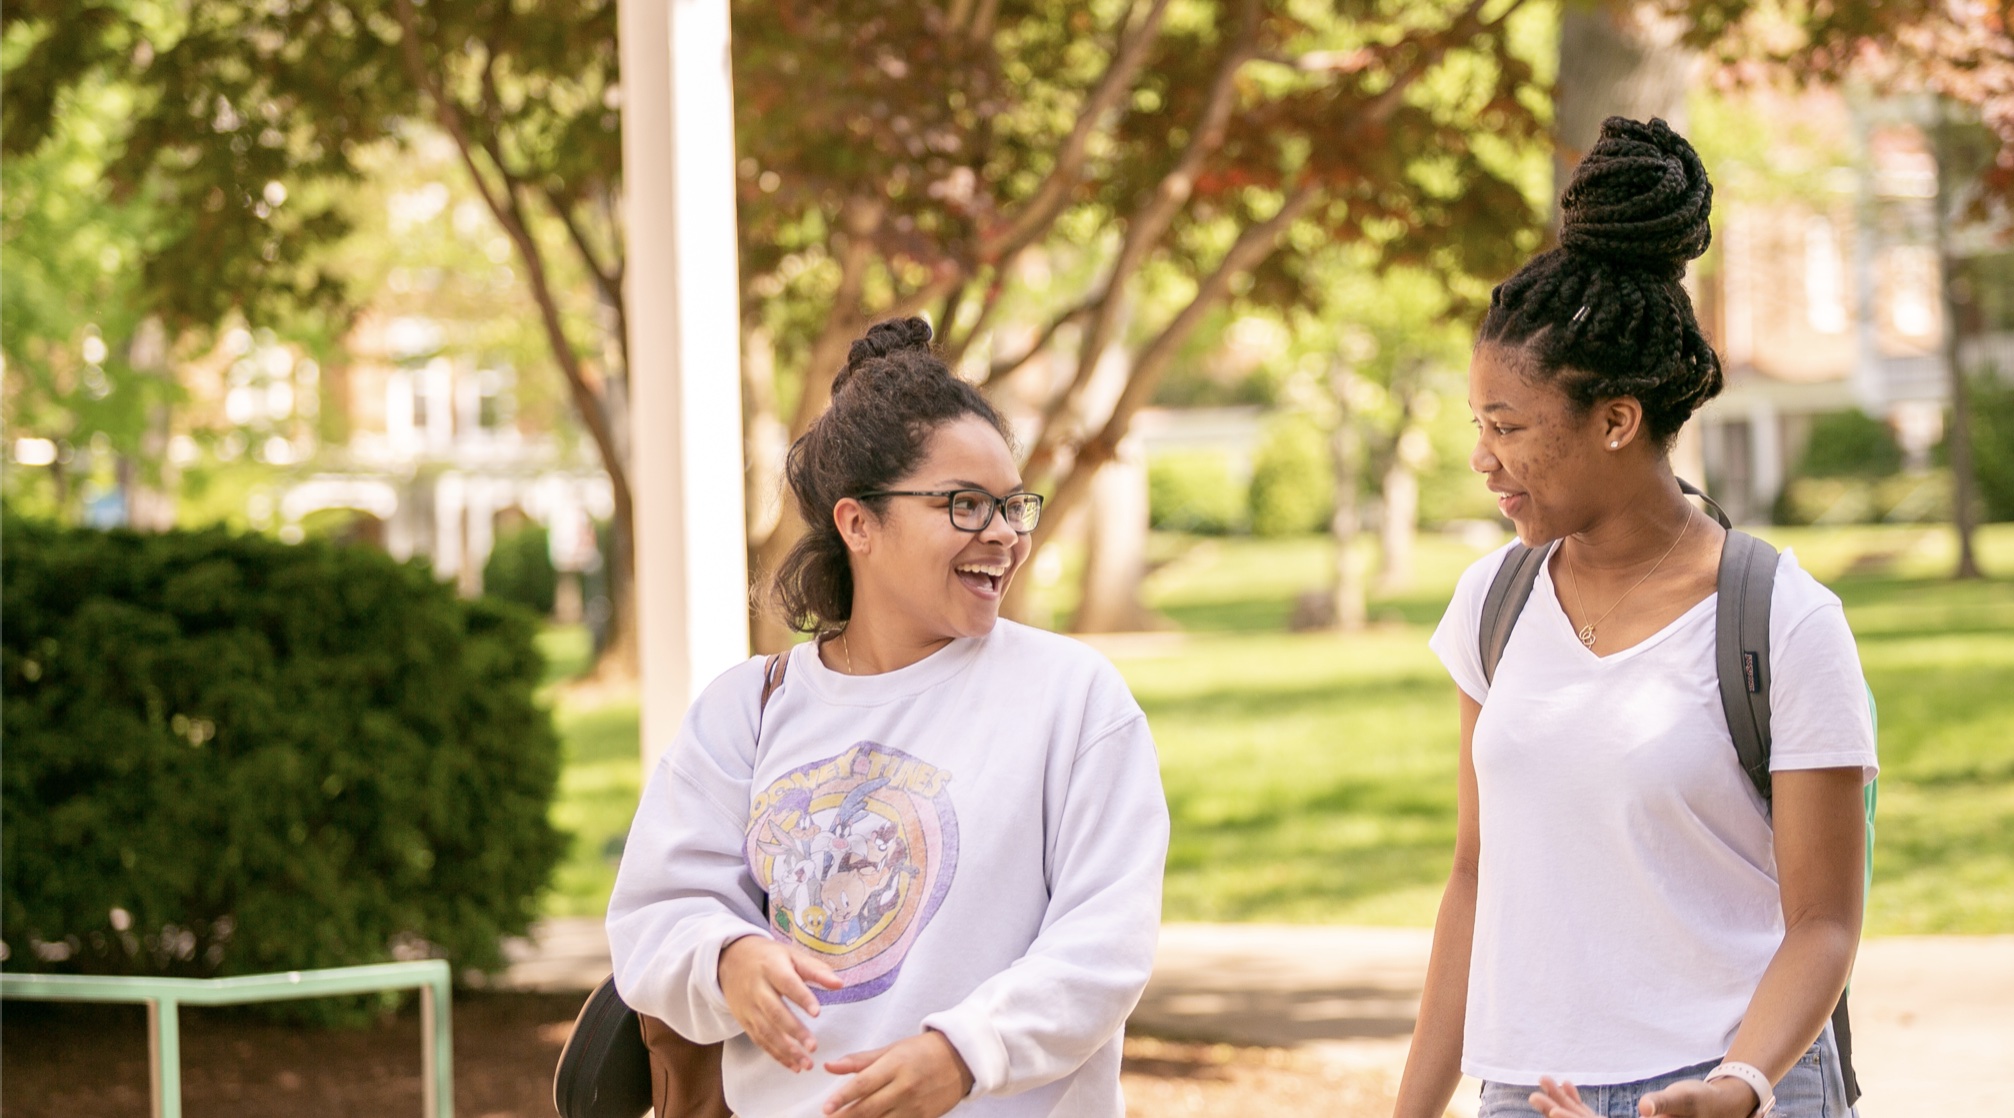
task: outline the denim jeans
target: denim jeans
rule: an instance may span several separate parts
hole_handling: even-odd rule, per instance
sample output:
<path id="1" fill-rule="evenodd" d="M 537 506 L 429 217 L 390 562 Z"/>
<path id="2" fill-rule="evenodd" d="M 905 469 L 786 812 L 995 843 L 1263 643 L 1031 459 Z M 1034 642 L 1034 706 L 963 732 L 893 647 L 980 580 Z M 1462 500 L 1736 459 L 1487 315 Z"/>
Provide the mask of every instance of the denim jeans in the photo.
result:
<path id="1" fill-rule="evenodd" d="M 1844 1081 L 1829 1023 L 1820 1037 L 1775 1087 L 1776 1107 L 1770 1118 L 1855 1118 L 1856 1112 L 1846 1104 Z M 1608 1085 L 1575 1084 L 1585 1104 L 1601 1118 L 1639 1118 L 1638 1101 L 1642 1096 L 1683 1080 L 1701 1078 L 1720 1061 L 1715 1060 L 1679 1069 L 1638 1082 Z M 1538 1112 L 1529 1105 L 1529 1096 L 1538 1089 L 1535 1085 L 1505 1084 L 1491 1081 L 1483 1084 L 1478 1118 L 1537 1118 Z"/>

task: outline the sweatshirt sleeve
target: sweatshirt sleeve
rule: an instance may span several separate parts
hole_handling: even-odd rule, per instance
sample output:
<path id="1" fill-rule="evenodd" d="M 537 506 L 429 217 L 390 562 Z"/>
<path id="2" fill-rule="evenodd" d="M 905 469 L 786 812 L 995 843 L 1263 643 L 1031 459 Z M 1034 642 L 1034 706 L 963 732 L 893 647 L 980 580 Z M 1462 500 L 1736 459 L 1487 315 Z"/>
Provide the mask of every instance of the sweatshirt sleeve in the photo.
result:
<path id="1" fill-rule="evenodd" d="M 925 1017 L 922 1026 L 945 1034 L 975 1076 L 973 1095 L 1008 1095 L 1047 1083 L 1073 1072 L 1122 1029 L 1149 979 L 1157 940 L 1169 823 L 1156 752 L 1143 715 L 1136 713 L 1087 745 L 1074 762 L 1052 846 L 1050 900 L 1037 937 L 1022 957 L 951 1009 Z"/>
<path id="2" fill-rule="evenodd" d="M 767 934 L 761 894 L 748 872 L 742 855 L 743 824 L 752 772 L 760 670 L 743 667 L 727 671 L 689 711 L 677 738 L 648 781 L 627 840 L 609 905 L 607 927 L 617 989 L 634 1010 L 663 1020 L 684 1037 L 700 1044 L 724 1040 L 742 1031 L 726 1006 L 716 971 L 721 950 L 736 938 Z"/>

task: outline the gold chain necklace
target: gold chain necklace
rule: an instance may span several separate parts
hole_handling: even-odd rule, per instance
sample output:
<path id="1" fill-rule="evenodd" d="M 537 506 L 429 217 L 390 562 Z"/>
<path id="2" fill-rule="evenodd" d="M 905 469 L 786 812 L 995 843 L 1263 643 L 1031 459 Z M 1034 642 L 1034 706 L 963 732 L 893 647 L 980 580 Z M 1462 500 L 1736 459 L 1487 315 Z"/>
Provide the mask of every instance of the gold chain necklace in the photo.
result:
<path id="1" fill-rule="evenodd" d="M 854 668 L 853 662 L 850 655 L 850 643 L 846 632 L 842 631 L 841 637 L 842 645 L 842 650 L 845 655 L 847 664 L 847 674 L 852 675 L 856 675 L 857 673 Z"/>
<path id="2" fill-rule="evenodd" d="M 1597 627 L 1613 614 L 1620 604 L 1655 573 L 1676 549 L 1687 533 L 1693 518 L 1689 507 L 1688 516 L 1679 533 L 1669 548 L 1642 578 L 1614 602 L 1600 617 L 1578 629 L 1576 634 L 1581 643 L 1590 650 L 1594 648 Z M 1584 617 L 1589 613 L 1578 585 L 1578 577 L 1570 553 L 1564 553 L 1577 603 Z"/>

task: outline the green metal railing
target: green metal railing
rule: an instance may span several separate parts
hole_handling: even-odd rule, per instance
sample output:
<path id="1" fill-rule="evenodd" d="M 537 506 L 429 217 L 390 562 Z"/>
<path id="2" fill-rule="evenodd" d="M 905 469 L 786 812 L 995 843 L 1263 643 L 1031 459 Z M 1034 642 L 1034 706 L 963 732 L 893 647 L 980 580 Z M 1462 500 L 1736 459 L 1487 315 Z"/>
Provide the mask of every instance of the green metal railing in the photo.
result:
<path id="1" fill-rule="evenodd" d="M 154 1118 L 181 1118 L 179 1005 L 221 1006 L 418 988 L 421 992 L 424 1115 L 428 1118 L 453 1118 L 450 970 L 446 960 L 428 960 L 211 979 L 87 976 L 0 973 L 0 998 L 110 1003 L 144 1003 L 148 1008 L 153 1111 Z"/>

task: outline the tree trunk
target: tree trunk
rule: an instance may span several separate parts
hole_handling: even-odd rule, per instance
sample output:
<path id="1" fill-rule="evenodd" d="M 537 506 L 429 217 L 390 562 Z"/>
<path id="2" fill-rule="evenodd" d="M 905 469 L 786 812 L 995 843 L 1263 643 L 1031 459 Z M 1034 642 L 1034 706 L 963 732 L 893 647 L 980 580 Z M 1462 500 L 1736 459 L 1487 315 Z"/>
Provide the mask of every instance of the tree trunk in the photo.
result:
<path id="1" fill-rule="evenodd" d="M 1394 453 L 1382 479 L 1381 490 L 1382 497 L 1380 543 L 1381 560 L 1378 587 L 1380 593 L 1388 595 L 1402 592 L 1410 585 L 1418 516 L 1419 484 L 1416 470 L 1401 450 Z"/>
<path id="2" fill-rule="evenodd" d="M 640 648 L 634 604 L 634 505 L 629 485 L 626 435 L 629 425 L 620 377 L 606 373 L 599 384 L 592 383 L 579 353 L 567 336 L 542 249 L 529 224 L 526 200 L 533 191 L 508 165 L 501 144 L 473 137 L 465 126 L 460 106 L 442 87 L 439 74 L 424 59 L 414 0 L 397 0 L 395 14 L 401 28 L 401 49 L 410 79 L 433 101 L 436 120 L 454 142 L 472 184 L 512 243 L 525 270 L 525 286 L 534 299 L 549 346 L 567 386 L 572 404 L 596 447 L 610 482 L 614 505 L 608 571 L 609 619 L 593 674 L 605 678 L 636 680 L 640 667 Z M 593 258 L 563 208 L 555 206 L 557 218 L 566 224 L 584 267 L 599 280 L 602 297 L 617 317 L 624 313 L 619 287 Z M 626 337 L 617 337 L 614 345 L 624 356 L 623 375 L 627 375 Z"/>
<path id="3" fill-rule="evenodd" d="M 1089 517 L 1080 602 L 1070 630 L 1081 633 L 1127 632 L 1151 628 L 1151 614 L 1139 600 L 1140 583 L 1144 574 L 1149 523 L 1147 474 L 1144 451 L 1136 437 L 1121 442 L 1118 455 L 1093 478 L 1090 500 L 1085 510 Z"/>
<path id="4" fill-rule="evenodd" d="M 785 623 L 768 606 L 768 574 L 772 568 L 765 566 L 764 545 L 784 532 L 784 525 L 797 523 L 787 507 L 794 501 L 783 484 L 783 466 L 790 440 L 788 429 L 780 416 L 775 391 L 774 348 L 765 328 L 751 330 L 743 348 L 743 442 L 748 466 L 743 487 L 751 597 L 749 632 L 751 650 L 765 654 L 785 650 L 793 636 Z M 778 559 L 787 552 L 787 547 L 776 552 Z M 796 534 L 787 537 L 794 544 Z"/>
<path id="5" fill-rule="evenodd" d="M 1680 45 L 1684 21 L 1662 14 L 1656 3 L 1637 2 L 1624 6 L 1569 0 L 1561 14 L 1558 75 L 1555 88 L 1555 186 L 1551 230 L 1556 239 L 1559 220 L 1556 195 L 1565 187 L 1573 169 L 1597 140 L 1602 121 L 1613 114 L 1643 120 L 1658 117 L 1683 132 L 1686 82 L 1695 55 Z"/>
<path id="6" fill-rule="evenodd" d="M 635 612 L 634 515 L 626 486 L 618 491 L 620 496 L 611 525 L 611 554 L 604 557 L 607 564 L 610 613 L 602 652 L 593 669 L 593 675 L 604 679 L 628 681 L 640 678 L 640 642 Z"/>
<path id="7" fill-rule="evenodd" d="M 1380 481 L 1380 552 L 1379 593 L 1390 595 L 1402 591 L 1410 584 L 1418 518 L 1419 496 L 1418 469 L 1430 456 L 1431 447 L 1418 415 L 1423 390 L 1420 383 L 1424 371 L 1421 363 L 1412 363 L 1396 372 L 1391 390 L 1400 406 L 1387 463 Z"/>
<path id="8" fill-rule="evenodd" d="M 1944 355 L 1951 399 L 1951 420 L 1946 433 L 1946 442 L 1953 478 L 1953 520 L 1958 539 L 1958 560 L 1952 576 L 1958 579 L 1976 579 L 1982 576 L 1973 545 L 1977 522 L 1977 499 L 1971 443 L 1971 422 L 1969 393 L 1960 353 L 1962 323 L 1955 274 L 1958 261 L 1953 251 L 1950 226 L 1955 200 L 1952 187 L 1956 174 L 1948 106 L 1939 98 L 1931 138 L 1937 165 L 1937 193 L 1934 201 L 1936 241 L 1939 263 Z"/>
<path id="9" fill-rule="evenodd" d="M 1355 548 L 1361 517 L 1359 499 L 1362 440 L 1357 417 L 1351 405 L 1350 388 L 1354 373 L 1339 360 L 1331 367 L 1330 388 L 1338 410 L 1337 421 L 1328 443 L 1335 484 L 1335 506 L 1329 527 L 1334 547 L 1333 591 L 1330 602 L 1328 626 L 1343 633 L 1364 629 L 1367 617 L 1367 595 L 1364 565 Z"/>

